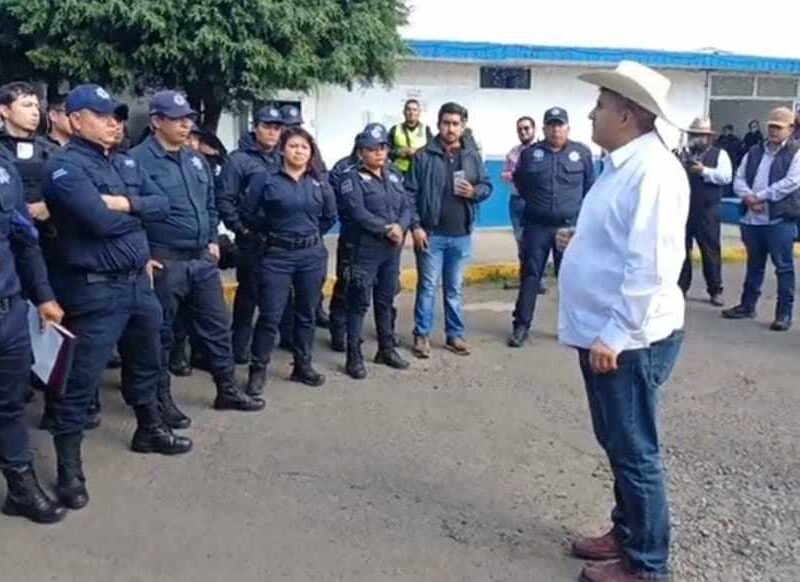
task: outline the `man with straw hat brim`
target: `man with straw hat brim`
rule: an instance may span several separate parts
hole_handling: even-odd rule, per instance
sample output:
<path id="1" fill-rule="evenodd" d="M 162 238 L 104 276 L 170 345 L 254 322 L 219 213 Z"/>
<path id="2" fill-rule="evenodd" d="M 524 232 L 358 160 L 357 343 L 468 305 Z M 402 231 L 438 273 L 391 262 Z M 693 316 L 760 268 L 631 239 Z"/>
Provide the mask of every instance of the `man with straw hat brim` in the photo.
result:
<path id="1" fill-rule="evenodd" d="M 727 152 L 714 145 L 713 138 L 716 135 L 712 128 L 710 119 L 697 117 L 686 131 L 688 138 L 687 147 L 679 153 L 679 157 L 688 175 L 690 187 L 690 207 L 686 230 L 686 257 L 678 284 L 686 296 L 691 286 L 693 270 L 691 258 L 694 240 L 700 248 L 704 276 L 710 304 L 719 307 L 724 306 L 723 295 L 721 255 L 721 228 L 718 213 L 720 202 L 733 178 L 733 165 Z"/>
<path id="2" fill-rule="evenodd" d="M 586 73 L 579 78 L 600 88 L 598 102 L 591 114 L 594 141 L 609 153 L 603 171 L 585 198 L 574 234 L 560 233 L 559 242 L 567 246 L 560 272 L 559 341 L 578 349 L 595 435 L 608 456 L 614 477 L 616 504 L 612 513 L 613 528 L 603 536 L 576 540 L 572 551 L 581 558 L 606 562 L 584 568 L 581 579 L 590 582 L 630 582 L 668 577 L 669 526 L 668 506 L 657 431 L 658 387 L 667 380 L 682 344 L 685 300 L 677 282 L 685 256 L 685 227 L 689 204 L 689 189 L 685 171 L 655 130 L 656 117 L 676 126 L 668 100 L 670 81 L 661 74 L 638 63 L 623 60 L 615 70 Z"/>
<path id="3" fill-rule="evenodd" d="M 744 157 L 734 180 L 734 192 L 742 201 L 745 212 L 741 218 L 742 239 L 747 251 L 747 270 L 740 304 L 721 313 L 726 319 L 750 319 L 755 317 L 768 255 L 775 266 L 778 288 L 775 318 L 769 329 L 775 331 L 787 331 L 792 325 L 795 284 L 793 248 L 797 232 L 797 222 L 800 217 L 800 144 L 791 138 L 795 127 L 795 113 L 788 108 L 780 107 L 772 110 L 767 121 L 767 139 L 762 143 L 754 145 Z"/>

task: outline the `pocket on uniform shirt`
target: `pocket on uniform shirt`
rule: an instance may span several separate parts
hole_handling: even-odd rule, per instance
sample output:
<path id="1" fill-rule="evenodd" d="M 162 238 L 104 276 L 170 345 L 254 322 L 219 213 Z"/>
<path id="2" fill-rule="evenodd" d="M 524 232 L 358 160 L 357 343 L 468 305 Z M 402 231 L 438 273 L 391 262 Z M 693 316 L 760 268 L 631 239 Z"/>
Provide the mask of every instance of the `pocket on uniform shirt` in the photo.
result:
<path id="1" fill-rule="evenodd" d="M 578 185 L 581 181 L 583 173 L 583 166 L 580 162 L 562 161 L 559 165 L 561 170 L 558 174 L 557 179 L 569 185 Z"/>

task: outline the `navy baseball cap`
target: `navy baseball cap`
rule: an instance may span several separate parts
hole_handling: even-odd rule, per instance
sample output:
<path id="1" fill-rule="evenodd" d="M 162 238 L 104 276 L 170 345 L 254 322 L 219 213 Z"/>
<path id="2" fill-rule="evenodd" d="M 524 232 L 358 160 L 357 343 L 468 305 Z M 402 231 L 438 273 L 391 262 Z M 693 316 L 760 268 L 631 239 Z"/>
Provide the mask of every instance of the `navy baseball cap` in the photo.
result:
<path id="1" fill-rule="evenodd" d="M 192 108 L 183 94 L 179 92 L 170 90 L 163 90 L 154 94 L 150 101 L 149 110 L 149 115 L 160 115 L 171 119 L 192 118 L 197 117 L 197 113 Z"/>
<path id="2" fill-rule="evenodd" d="M 544 119 L 544 125 L 555 122 L 560 123 L 567 124 L 569 123 L 569 119 L 567 111 L 565 109 L 558 107 L 554 107 L 549 109 L 545 112 Z"/>
<path id="3" fill-rule="evenodd" d="M 388 132 L 382 124 L 376 123 L 372 123 L 367 125 L 364 129 L 358 136 L 356 142 L 358 148 L 372 148 L 389 144 Z"/>
<path id="4" fill-rule="evenodd" d="M 290 127 L 297 126 L 301 126 L 303 123 L 303 119 L 299 108 L 294 105 L 286 105 L 280 108 L 280 111 L 284 124 Z"/>
<path id="5" fill-rule="evenodd" d="M 263 123 L 284 125 L 285 121 L 279 109 L 273 105 L 269 105 L 261 108 L 257 111 L 254 117 L 255 124 Z"/>
<path id="6" fill-rule="evenodd" d="M 98 85 L 92 84 L 84 84 L 76 87 L 70 91 L 66 98 L 65 107 L 66 113 L 69 114 L 86 109 L 100 115 L 113 115 L 118 104 L 114 101 L 109 93 L 105 89 Z"/>

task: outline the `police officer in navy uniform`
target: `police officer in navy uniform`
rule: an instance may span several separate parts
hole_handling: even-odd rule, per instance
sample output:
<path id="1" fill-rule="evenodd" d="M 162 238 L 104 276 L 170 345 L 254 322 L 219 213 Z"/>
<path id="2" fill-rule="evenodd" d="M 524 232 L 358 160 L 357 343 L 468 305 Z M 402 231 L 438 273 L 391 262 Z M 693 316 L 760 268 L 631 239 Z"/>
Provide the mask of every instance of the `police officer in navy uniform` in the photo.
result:
<path id="1" fill-rule="evenodd" d="M 251 395 L 262 395 L 266 379 L 266 370 L 290 292 L 294 288 L 294 368 L 290 379 L 311 386 L 321 386 L 326 378 L 314 370 L 311 363 L 315 323 L 315 310 L 321 295 L 321 282 L 327 266 L 327 254 L 322 237 L 336 222 L 336 207 L 332 190 L 321 183 L 323 179 L 312 166 L 316 145 L 310 134 L 300 127 L 284 129 L 279 147 L 283 160 L 281 169 L 256 182 L 250 189 L 244 202 L 242 216 L 249 228 L 261 234 L 265 240 L 265 250 L 260 262 L 259 299 L 259 315 L 254 336 L 247 392 Z"/>
<path id="2" fill-rule="evenodd" d="M 248 188 L 256 176 L 277 170 L 282 163 L 277 148 L 284 122 L 281 112 L 274 105 L 268 105 L 258 110 L 254 119 L 254 130 L 241 138 L 238 149 L 231 154 L 222 172 L 218 204 L 221 218 L 226 226 L 235 233 L 240 255 L 236 273 L 238 283 L 233 308 L 232 328 L 234 357 L 237 364 L 248 364 L 253 332 L 253 321 L 258 299 L 258 266 L 263 249 L 259 238 L 246 227 L 241 215 L 241 205 Z M 291 319 L 289 319 L 283 335 L 291 336 Z"/>
<path id="3" fill-rule="evenodd" d="M 514 176 L 514 182 L 525 203 L 524 226 L 522 245 L 522 257 L 519 292 L 513 316 L 513 330 L 507 344 L 512 347 L 521 347 L 527 339 L 532 322 L 538 293 L 549 255 L 552 250 L 557 276 L 562 254 L 555 246 L 555 234 L 560 228 L 575 225 L 583 198 L 594 182 L 594 172 L 592 156 L 587 145 L 569 140 L 569 120 L 567 112 L 563 108 L 554 107 L 546 111 L 544 118 L 544 140 L 527 148 L 522 152 Z"/>
<path id="4" fill-rule="evenodd" d="M 64 323 L 77 337 L 73 363 L 63 396 L 52 403 L 55 421 L 51 431 L 54 436 L 58 467 L 57 493 L 68 508 L 80 509 L 89 502 L 81 456 L 81 444 L 88 406 L 96 390 L 114 345 L 119 345 L 123 361 L 122 384 L 125 401 L 134 408 L 138 425 L 130 447 L 136 452 L 172 455 L 188 452 L 193 444 L 189 439 L 175 435 L 164 423 L 157 402 L 157 386 L 161 371 L 161 342 L 162 312 L 146 268 L 150 258 L 145 223 L 165 220 L 169 210 L 168 199 L 129 156 L 112 152 L 116 128 L 113 118 L 115 103 L 104 89 L 96 85 L 79 85 L 68 94 L 66 108 L 75 135 L 66 146 L 50 160 L 45 168 L 43 192 L 62 242 L 65 270 L 60 301 L 67 313 Z"/>
<path id="5" fill-rule="evenodd" d="M 25 418 L 25 390 L 32 361 L 28 322 L 28 303 L 21 297 L 21 293 L 38 306 L 39 317 L 44 324 L 62 321 L 63 311 L 55 301 L 53 292 L 47 280 L 47 272 L 37 241 L 37 232 L 33 225 L 24 200 L 22 182 L 12 163 L 2 154 L 0 158 L 0 354 L 0 467 L 7 482 L 7 495 L 2 510 L 4 514 L 24 516 L 38 523 L 53 523 L 62 520 L 66 513 L 64 507 L 54 501 L 41 489 L 33 467 L 33 459 Z"/>
<path id="6" fill-rule="evenodd" d="M 375 302 L 374 306 L 379 348 L 374 361 L 396 369 L 405 369 L 410 366 L 397 352 L 394 341 L 392 307 L 397 286 L 403 242 L 411 221 L 411 207 L 405 191 L 403 176 L 388 163 L 389 143 L 388 133 L 384 125 L 369 124 L 356 140 L 361 162 L 347 173 L 341 184 L 341 202 L 347 213 L 355 244 L 345 278 L 347 286 L 347 349 L 346 372 L 354 379 L 363 379 L 367 375 L 361 349 L 363 323 L 374 287 Z"/>
<path id="7" fill-rule="evenodd" d="M 347 314 L 347 290 L 345 280 L 345 273 L 349 267 L 354 245 L 350 221 L 342 200 L 341 191 L 341 184 L 348 172 L 357 166 L 360 159 L 358 153 L 358 140 L 361 134 L 359 133 L 354 141 L 354 145 L 350 154 L 335 163 L 328 175 L 328 181 L 334 193 L 336 201 L 340 227 L 337 241 L 336 258 L 336 280 L 334 284 L 329 306 L 329 327 L 331 338 L 331 347 L 333 351 L 342 353 L 346 352 Z"/>
<path id="8" fill-rule="evenodd" d="M 302 127 L 304 123 L 300 109 L 294 105 L 289 104 L 282 107 L 281 111 L 286 127 Z M 323 186 L 328 187 L 328 181 L 327 176 L 328 172 L 327 167 L 321 155 L 320 151 L 316 149 L 312 161 L 312 166 L 315 172 L 324 179 Z M 322 293 L 320 295 L 320 300 L 316 310 L 315 316 L 316 326 L 323 328 L 328 328 L 330 324 L 330 320 L 328 315 L 324 309 Z M 292 322 L 293 317 L 289 306 L 282 322 L 282 328 Z M 320 285 L 323 286 L 327 277 L 327 271 L 323 276 Z M 282 340 L 282 347 L 287 347 Z"/>
<path id="9" fill-rule="evenodd" d="M 158 391 L 158 398 L 164 420 L 172 428 L 187 428 L 191 420 L 175 405 L 170 388 L 169 356 L 173 341 L 173 324 L 180 308 L 185 305 L 189 310 L 188 322 L 209 360 L 209 365 L 217 390 L 214 407 L 219 410 L 257 411 L 264 408 L 263 400 L 250 398 L 237 386 L 231 344 L 230 321 L 223 297 L 222 285 L 217 263 L 219 259 L 218 232 L 218 218 L 210 169 L 202 156 L 185 146 L 196 114 L 182 93 L 166 90 L 157 93 L 152 97 L 149 110 L 152 134 L 130 153 L 138 165 L 166 195 L 169 202 L 169 215 L 162 220 L 149 221 L 146 227 L 152 257 L 158 264 L 154 273 L 154 287 L 163 310 L 163 325 L 161 330 L 162 368 Z"/>

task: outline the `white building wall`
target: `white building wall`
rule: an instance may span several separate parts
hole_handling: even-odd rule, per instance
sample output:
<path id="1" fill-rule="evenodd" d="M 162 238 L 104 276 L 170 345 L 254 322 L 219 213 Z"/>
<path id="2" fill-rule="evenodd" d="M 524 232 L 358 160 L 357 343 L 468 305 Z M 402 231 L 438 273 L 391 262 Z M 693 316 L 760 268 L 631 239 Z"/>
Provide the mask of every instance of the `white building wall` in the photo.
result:
<path id="1" fill-rule="evenodd" d="M 369 122 L 380 122 L 388 127 L 401 121 L 403 103 L 410 97 L 418 98 L 422 106 L 424 123 L 431 125 L 434 133 L 438 108 L 447 101 L 455 101 L 469 108 L 470 123 L 487 159 L 502 157 L 516 142 L 515 120 L 522 115 L 530 115 L 536 120 L 540 137 L 542 118 L 545 110 L 553 106 L 564 107 L 570 113 L 572 138 L 587 143 L 598 154 L 598 148 L 591 143 L 591 123 L 588 116 L 596 100 L 598 90 L 576 78 L 585 67 L 532 66 L 531 90 L 480 89 L 479 84 L 479 64 L 409 61 L 402 64 L 392 88 L 378 86 L 349 90 L 329 85 L 305 96 L 281 91 L 279 99 L 301 99 L 305 124 L 318 139 L 324 158 L 329 166 L 350 152 L 355 134 Z M 665 71 L 673 82 L 671 98 L 679 122 L 688 125 L 693 118 L 704 113 L 707 101 L 705 72 Z M 233 145 L 238 137 L 235 130 L 236 125 L 230 116 L 225 116 L 221 122 L 221 138 L 226 145 Z M 662 133 L 670 145 L 677 145 L 678 131 L 661 124 Z"/>
<path id="2" fill-rule="evenodd" d="M 413 96 L 421 102 L 424 122 L 434 127 L 439 106 L 446 101 L 456 101 L 467 107 L 470 113 L 470 122 L 487 158 L 503 156 L 516 142 L 515 121 L 520 115 L 532 115 L 540 129 L 544 110 L 555 105 L 565 108 L 570 114 L 573 139 L 591 144 L 591 123 L 588 118 L 597 96 L 596 88 L 576 79 L 583 68 L 532 66 L 531 90 L 480 89 L 479 84 L 479 65 L 414 61 L 404 63 L 392 88 L 376 87 L 355 89 L 351 92 L 339 87 L 324 87 L 314 97 L 303 99 L 309 102 L 307 121 L 312 118 L 310 126 L 315 131 L 325 157 L 330 163 L 349 153 L 354 135 L 367 123 L 377 121 L 390 126 L 402 120 L 402 107 L 405 100 Z M 696 115 L 702 115 L 706 107 L 706 77 L 704 73 L 667 71 L 673 83 L 672 98 L 678 120 L 687 125 Z M 677 143 L 678 133 L 667 127 L 661 127 L 666 140 Z"/>

